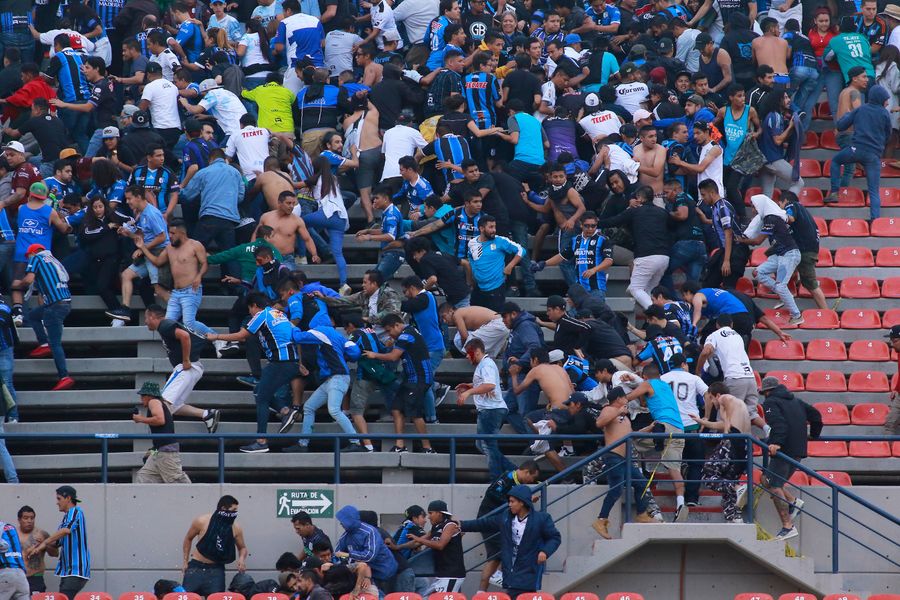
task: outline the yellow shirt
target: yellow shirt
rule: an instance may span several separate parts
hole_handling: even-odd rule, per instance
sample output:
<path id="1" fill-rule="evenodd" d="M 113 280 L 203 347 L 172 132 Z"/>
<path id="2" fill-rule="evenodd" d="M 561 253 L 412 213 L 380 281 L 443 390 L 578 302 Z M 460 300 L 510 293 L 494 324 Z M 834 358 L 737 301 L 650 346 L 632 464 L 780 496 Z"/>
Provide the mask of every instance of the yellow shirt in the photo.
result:
<path id="1" fill-rule="evenodd" d="M 283 133 L 294 133 L 294 128 L 292 108 L 295 101 L 295 96 L 291 91 L 275 82 L 270 82 L 250 90 L 243 90 L 241 96 L 256 103 L 259 109 L 258 125 L 271 131 Z"/>

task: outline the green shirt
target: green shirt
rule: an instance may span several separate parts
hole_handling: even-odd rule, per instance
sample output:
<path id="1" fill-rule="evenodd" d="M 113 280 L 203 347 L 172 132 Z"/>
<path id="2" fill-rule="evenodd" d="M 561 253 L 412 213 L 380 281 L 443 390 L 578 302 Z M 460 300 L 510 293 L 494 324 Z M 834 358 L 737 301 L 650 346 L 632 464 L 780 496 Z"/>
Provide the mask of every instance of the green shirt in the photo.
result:
<path id="1" fill-rule="evenodd" d="M 241 96 L 256 103 L 259 110 L 258 126 L 274 132 L 289 133 L 294 133 L 294 128 L 292 108 L 296 97 L 291 91 L 275 82 L 270 82 L 250 90 L 243 90 Z"/>
<path id="2" fill-rule="evenodd" d="M 280 262 L 282 261 L 282 256 L 278 250 L 269 242 L 262 240 L 257 240 L 208 256 L 208 264 L 222 264 L 231 261 L 237 261 L 240 267 L 241 273 L 241 279 L 248 282 L 252 280 L 256 273 L 257 267 L 255 260 L 254 251 L 259 247 L 264 246 L 270 248 L 273 252 L 274 258 Z"/>
<path id="3" fill-rule="evenodd" d="M 824 55 L 827 60 L 836 59 L 844 78 L 845 84 L 849 83 L 848 71 L 854 67 L 859 66 L 864 68 L 870 79 L 875 79 L 875 71 L 872 63 L 870 45 L 866 37 L 862 34 L 854 32 L 840 34 L 831 39 L 825 49 Z"/>

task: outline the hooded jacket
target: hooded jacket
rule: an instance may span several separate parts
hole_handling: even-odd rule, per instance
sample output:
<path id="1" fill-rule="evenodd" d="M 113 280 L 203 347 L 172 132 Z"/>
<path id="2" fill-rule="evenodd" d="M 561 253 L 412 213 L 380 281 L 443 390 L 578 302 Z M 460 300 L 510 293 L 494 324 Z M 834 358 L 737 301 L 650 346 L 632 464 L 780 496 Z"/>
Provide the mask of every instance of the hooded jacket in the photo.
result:
<path id="1" fill-rule="evenodd" d="M 361 521 L 358 509 L 354 506 L 348 505 L 339 510 L 335 516 L 345 530 L 335 546 L 335 552 L 347 552 L 352 560 L 367 563 L 372 572 L 373 580 L 384 581 L 394 576 L 397 570 L 397 563 L 392 554 L 385 544 L 380 534 L 376 528 Z"/>
<path id="2" fill-rule="evenodd" d="M 496 514 L 490 514 L 481 518 L 461 522 L 461 528 L 464 532 L 475 531 L 490 534 L 499 532 L 501 548 L 501 560 L 504 588 L 531 591 L 540 589 L 542 569 L 537 563 L 538 552 L 544 552 L 548 558 L 558 549 L 561 543 L 561 536 L 548 513 L 534 510 L 531 500 L 531 492 L 529 486 L 520 484 L 511 488 L 507 495 L 523 501 L 529 509 L 526 526 L 520 543 L 514 555 L 515 546 L 512 537 L 512 520 L 516 518 L 509 510 Z"/>
<path id="3" fill-rule="evenodd" d="M 526 365 L 530 362 L 531 350 L 545 346 L 543 333 L 534 316 L 527 312 L 522 312 L 513 320 L 505 355 L 505 363 L 511 357 L 516 357 L 519 362 Z"/>
<path id="4" fill-rule="evenodd" d="M 891 123 L 890 114 L 884 106 L 890 95 L 886 89 L 878 84 L 869 89 L 868 102 L 847 113 L 836 122 L 835 126 L 840 131 L 844 131 L 852 125 L 854 129 L 850 145 L 881 157 L 891 133 Z"/>
<path id="5" fill-rule="evenodd" d="M 790 457 L 798 460 L 807 457 L 807 439 L 817 439 L 821 433 L 823 426 L 821 414 L 817 409 L 797 398 L 782 385 L 778 385 L 767 396 L 763 405 L 766 422 L 772 427 L 767 443 L 781 446 L 781 451 Z M 809 431 L 807 434 L 807 423 L 809 423 Z"/>

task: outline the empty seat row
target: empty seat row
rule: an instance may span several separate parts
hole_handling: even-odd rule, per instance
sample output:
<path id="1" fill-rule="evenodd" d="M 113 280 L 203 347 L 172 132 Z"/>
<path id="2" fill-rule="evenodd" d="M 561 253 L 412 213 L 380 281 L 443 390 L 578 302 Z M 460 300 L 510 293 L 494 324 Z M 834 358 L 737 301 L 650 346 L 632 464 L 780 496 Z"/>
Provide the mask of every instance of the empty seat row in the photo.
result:
<path id="1" fill-rule="evenodd" d="M 816 474 L 822 478 L 842 487 L 850 487 L 853 485 L 851 477 L 847 472 L 839 471 L 816 471 Z M 825 486 L 826 484 L 818 478 L 810 476 L 801 471 L 795 471 L 789 479 L 789 483 L 796 487 L 819 486 Z M 754 484 L 758 485 L 761 483 L 762 469 L 757 467 L 753 472 Z M 746 473 L 739 478 L 739 480 L 746 483 Z"/>
<path id="2" fill-rule="evenodd" d="M 868 458 L 881 458 L 900 457 L 900 442 L 894 442 L 893 445 L 887 441 L 852 441 L 848 443 L 843 441 L 816 441 L 808 441 L 807 453 L 811 457 L 823 457 L 836 458 L 845 457 Z"/>
<path id="3" fill-rule="evenodd" d="M 777 377 L 789 391 L 801 391 L 839 393 L 844 392 L 881 393 L 890 391 L 891 387 L 887 376 L 884 372 L 872 371 L 859 371 L 851 373 L 848 379 L 842 372 L 834 370 L 822 370 L 809 372 L 804 380 L 802 373 L 786 370 L 767 371 L 766 376 Z"/>
<path id="4" fill-rule="evenodd" d="M 836 311 L 828 309 L 808 309 L 801 312 L 805 322 L 798 327 L 802 329 L 820 330 L 825 329 L 876 329 L 889 328 L 896 324 L 900 324 L 900 307 L 886 310 L 883 317 L 875 309 L 861 309 L 845 310 L 839 316 Z M 764 313 L 782 328 L 795 328 L 798 326 L 786 324 L 790 316 L 785 309 L 765 309 Z M 765 327 L 762 323 L 759 327 Z"/>
<path id="5" fill-rule="evenodd" d="M 880 217 L 871 221 L 871 227 L 867 220 L 863 219 L 835 219 L 828 222 L 828 235 L 838 237 L 896 237 L 900 236 L 900 218 L 886 217 Z M 821 233 L 821 225 L 819 228 Z"/>
<path id="6" fill-rule="evenodd" d="M 869 206 L 869 200 L 865 191 L 859 188 L 847 187 L 838 189 L 838 201 L 826 205 L 824 201 L 825 193 L 821 189 L 813 187 L 804 187 L 798 194 L 798 199 L 802 205 L 808 208 L 830 207 L 835 208 L 853 208 Z M 886 187 L 881 189 L 880 195 L 882 208 L 900 207 L 900 188 Z M 762 187 L 755 186 L 747 189 L 744 196 L 744 202 L 746 206 L 751 206 L 750 197 L 762 193 Z M 781 190 L 775 189 L 771 197 L 777 201 L 780 197 Z"/>
<path id="7" fill-rule="evenodd" d="M 837 249 L 833 256 L 827 248 L 820 247 L 817 267 L 900 267 L 900 247 L 882 247 L 874 255 L 871 249 L 865 247 L 851 246 Z M 762 264 L 767 258 L 766 253 L 767 247 L 763 246 L 753 249 L 750 260 L 750 266 L 756 267 Z"/>
<path id="8" fill-rule="evenodd" d="M 767 593 L 755 592 L 737 594 L 733 600 L 775 600 L 773 596 Z M 813 594 L 796 592 L 779 595 L 778 600 L 818 600 L 818 596 Z M 842 592 L 834 594 L 830 594 L 823 597 L 822 600 L 866 600 L 855 594 Z M 867 596 L 867 600 L 900 600 L 900 595 L 890 594 L 876 594 Z"/>
<path id="9" fill-rule="evenodd" d="M 883 426 L 885 422 L 890 409 L 886 404 L 864 403 L 854 405 L 851 412 L 846 405 L 835 402 L 820 402 L 813 405 L 822 414 L 823 424 L 829 425 Z"/>
<path id="10" fill-rule="evenodd" d="M 752 339 L 748 351 L 748 355 L 751 360 L 788 360 L 841 361 L 848 360 L 852 361 L 887 362 L 896 358 L 887 344 L 880 340 L 857 340 L 851 343 L 848 351 L 843 341 L 836 339 L 817 339 L 809 341 L 805 346 L 802 342 L 795 340 L 772 340 L 766 343 L 764 349 L 758 340 Z"/>

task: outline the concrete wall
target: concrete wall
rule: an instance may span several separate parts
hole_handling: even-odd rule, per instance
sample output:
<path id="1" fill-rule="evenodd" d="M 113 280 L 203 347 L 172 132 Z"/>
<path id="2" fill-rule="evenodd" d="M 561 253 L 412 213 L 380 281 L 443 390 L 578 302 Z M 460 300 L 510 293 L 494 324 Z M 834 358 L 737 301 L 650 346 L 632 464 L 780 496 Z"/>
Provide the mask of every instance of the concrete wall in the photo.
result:
<path id="1" fill-rule="evenodd" d="M 444 499 L 457 517 L 469 518 L 475 515 L 485 487 L 478 485 L 356 485 L 328 486 L 285 483 L 278 485 L 203 485 L 179 486 L 78 484 L 87 520 L 95 576 L 86 589 L 107 591 L 116 594 L 130 590 L 149 590 L 158 577 L 180 580 L 181 542 L 193 516 L 212 511 L 218 498 L 227 492 L 240 501 L 239 517 L 250 553 L 247 569 L 257 578 L 273 577 L 273 564 L 281 552 L 298 550 L 299 541 L 287 518 L 275 518 L 277 489 L 333 489 L 336 509 L 347 504 L 378 511 L 382 526 L 392 532 L 402 520 L 403 509 L 412 504 L 426 505 L 432 499 Z M 674 599 L 673 587 L 684 573 L 686 590 L 722 588 L 722 573 L 734 574 L 727 584 L 731 594 L 752 582 L 775 586 L 776 578 L 760 573 L 757 564 L 729 564 L 722 546 L 692 546 L 683 570 L 681 554 L 673 554 L 670 545 L 658 553 L 652 545 L 605 572 L 595 589 L 608 593 L 636 581 L 661 586 L 653 598 Z M 589 526 L 599 507 L 593 499 L 605 490 L 605 486 L 586 486 L 554 505 L 550 513 L 558 518 L 587 502 L 587 506 L 559 523 L 564 545 L 549 561 L 548 571 L 562 571 L 566 555 L 589 555 L 597 536 Z M 900 593 L 900 570 L 847 539 L 842 539 L 841 570 L 854 589 Z M 54 484 L 0 485 L 0 520 L 14 522 L 17 509 L 24 503 L 36 508 L 38 526 L 52 532 L 61 518 L 55 506 Z M 801 532 L 800 553 L 815 558 L 817 571 L 831 571 L 831 532 L 808 516 L 798 522 Z M 856 487 L 852 491 L 893 514 L 900 503 L 900 488 Z M 853 537 L 900 562 L 898 548 L 855 525 L 845 516 L 840 524 Z M 842 499 L 841 510 L 875 528 L 891 540 L 900 540 L 900 529 Z M 822 488 L 806 488 L 806 509 L 830 523 L 830 510 L 812 498 L 829 494 Z M 769 532 L 777 529 L 770 501 L 761 504 L 761 523 Z M 336 542 L 339 527 L 333 519 L 318 519 L 317 524 Z M 547 494 L 551 500 L 567 491 L 567 486 L 555 486 Z M 482 552 L 466 554 L 470 569 L 481 560 Z M 463 592 L 475 592 L 477 580 L 472 573 Z M 466 548 L 480 542 L 480 535 L 472 534 L 465 537 Z M 51 590 L 57 589 L 53 577 L 47 579 Z M 687 597 L 701 599 L 690 592 Z"/>

